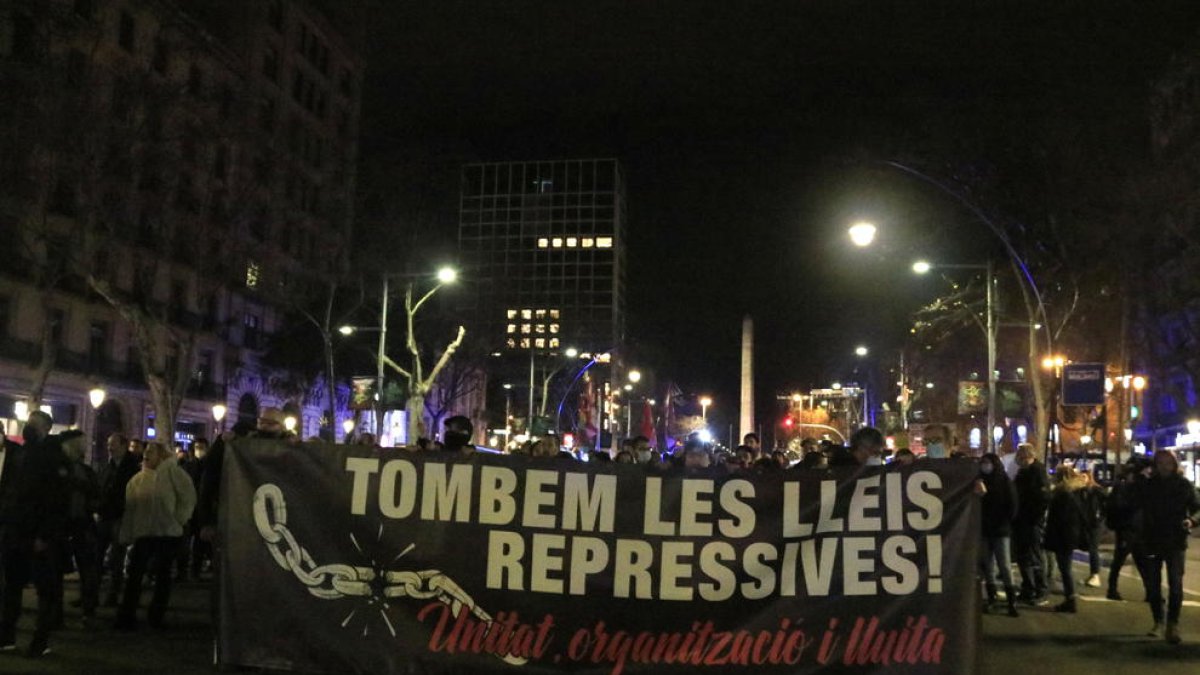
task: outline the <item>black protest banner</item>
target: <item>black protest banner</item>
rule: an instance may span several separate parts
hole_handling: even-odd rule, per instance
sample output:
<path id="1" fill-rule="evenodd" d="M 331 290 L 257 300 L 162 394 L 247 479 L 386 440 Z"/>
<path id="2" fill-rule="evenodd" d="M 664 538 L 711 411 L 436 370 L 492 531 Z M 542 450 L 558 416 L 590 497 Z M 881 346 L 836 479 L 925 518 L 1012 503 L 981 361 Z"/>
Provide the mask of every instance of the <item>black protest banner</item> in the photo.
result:
<path id="1" fill-rule="evenodd" d="M 973 673 L 977 630 L 974 571 L 979 537 L 974 461 L 928 460 L 913 465 L 825 471 L 794 470 L 768 475 L 665 475 L 633 466 L 491 455 L 377 454 L 365 448 L 253 441 L 237 444 L 227 457 L 221 511 L 223 550 L 218 654 L 221 663 L 310 671 L 391 673 L 578 672 L 602 674 L 724 672 Z"/>

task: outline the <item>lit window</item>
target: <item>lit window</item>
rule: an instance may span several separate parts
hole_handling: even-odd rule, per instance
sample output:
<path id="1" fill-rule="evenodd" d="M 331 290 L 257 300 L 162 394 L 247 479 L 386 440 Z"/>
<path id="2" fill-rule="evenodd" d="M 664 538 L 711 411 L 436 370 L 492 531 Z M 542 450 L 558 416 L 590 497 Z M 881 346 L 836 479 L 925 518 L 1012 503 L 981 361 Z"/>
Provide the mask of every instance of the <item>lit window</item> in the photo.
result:
<path id="1" fill-rule="evenodd" d="M 540 320 L 545 318 L 546 314 L 546 309 L 536 309 L 535 312 L 535 317 Z"/>
<path id="2" fill-rule="evenodd" d="M 547 248 L 549 245 L 549 240 L 546 238 L 539 238 L 537 244 L 539 248 Z"/>
<path id="3" fill-rule="evenodd" d="M 521 309 L 521 318 L 527 320 L 532 319 L 532 310 L 528 309 Z"/>
<path id="4" fill-rule="evenodd" d="M 537 338 L 535 341 L 535 346 L 540 349 L 546 348 L 545 347 L 546 340 L 543 338 Z"/>
<path id="5" fill-rule="evenodd" d="M 551 338 L 549 342 L 550 348 L 554 349 L 559 347 L 560 343 L 558 338 Z"/>
<path id="6" fill-rule="evenodd" d="M 550 318 L 556 320 L 560 318 L 560 313 L 558 309 L 550 309 L 549 314 Z"/>
<path id="7" fill-rule="evenodd" d="M 513 309 L 509 309 L 506 314 L 507 318 L 511 320 L 511 319 L 515 319 L 517 315 L 517 310 Z"/>
<path id="8" fill-rule="evenodd" d="M 582 238 L 582 248 L 590 248 L 594 246 L 594 239 L 589 237 Z"/>
<path id="9" fill-rule="evenodd" d="M 510 338 L 506 340 L 506 344 L 507 348 L 512 349 L 516 348 L 516 342 L 514 339 Z"/>
<path id="10" fill-rule="evenodd" d="M 247 288 L 254 288 L 258 285 L 260 272 L 259 264 L 251 262 L 247 265 L 245 280 L 245 284 Z"/>
<path id="11" fill-rule="evenodd" d="M 507 327 L 507 333 L 512 334 L 516 332 L 516 325 L 514 324 L 508 324 Z"/>
<path id="12" fill-rule="evenodd" d="M 598 237 L 596 240 L 596 246 L 599 248 L 611 248 L 613 244 L 613 241 L 611 237 Z"/>
<path id="13" fill-rule="evenodd" d="M 553 238 L 552 243 L 552 247 L 557 248 L 561 248 L 563 243 L 562 238 Z"/>
<path id="14" fill-rule="evenodd" d="M 546 324 L 536 324 L 535 328 L 535 332 L 539 334 L 544 334 L 546 331 Z"/>
<path id="15" fill-rule="evenodd" d="M 521 333 L 524 334 L 530 334 L 531 330 L 531 324 L 522 324 L 521 327 Z"/>
<path id="16" fill-rule="evenodd" d="M 570 248 L 577 247 L 578 243 L 578 239 L 574 237 L 568 237 L 566 240 L 566 246 Z"/>
<path id="17" fill-rule="evenodd" d="M 551 334 L 556 334 L 559 332 L 559 328 L 560 328 L 559 324 L 550 324 L 549 328 Z"/>
<path id="18" fill-rule="evenodd" d="M 520 348 L 525 349 L 530 349 L 530 338 L 521 338 L 520 343 Z"/>

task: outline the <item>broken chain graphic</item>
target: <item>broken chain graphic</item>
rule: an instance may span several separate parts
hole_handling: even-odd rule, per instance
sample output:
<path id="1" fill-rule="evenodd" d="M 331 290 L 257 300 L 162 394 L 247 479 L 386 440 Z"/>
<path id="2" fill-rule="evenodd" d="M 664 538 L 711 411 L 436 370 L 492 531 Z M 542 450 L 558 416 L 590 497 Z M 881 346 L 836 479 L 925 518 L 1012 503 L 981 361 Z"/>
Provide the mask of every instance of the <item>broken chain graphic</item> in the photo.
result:
<path id="1" fill-rule="evenodd" d="M 287 509 L 282 491 L 277 485 L 267 483 L 260 486 L 255 493 L 253 503 L 255 524 L 275 562 L 283 569 L 291 572 L 313 596 L 323 599 L 354 597 L 367 599 L 371 605 L 381 605 L 380 612 L 392 635 L 397 635 L 385 611 L 388 607 L 387 598 L 435 599 L 449 606 L 455 617 L 464 606 L 490 628 L 494 624 L 492 616 L 477 605 L 468 593 L 458 584 L 439 570 L 378 570 L 374 568 L 337 563 L 317 565 L 306 548 L 300 545 L 287 526 Z M 500 658 L 511 665 L 524 665 L 528 659 L 509 655 Z M 410 550 L 411 546 L 393 560 L 397 560 Z M 343 623 L 344 628 L 353 615 L 353 611 Z M 357 548 L 357 540 L 350 536 Z"/>

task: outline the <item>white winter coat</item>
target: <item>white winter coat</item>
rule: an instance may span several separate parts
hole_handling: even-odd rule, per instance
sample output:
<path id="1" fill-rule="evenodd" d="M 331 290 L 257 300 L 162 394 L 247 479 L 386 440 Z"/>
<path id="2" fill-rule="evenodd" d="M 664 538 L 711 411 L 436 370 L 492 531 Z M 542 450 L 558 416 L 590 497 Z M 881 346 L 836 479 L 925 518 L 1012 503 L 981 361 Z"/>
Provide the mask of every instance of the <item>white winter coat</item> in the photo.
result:
<path id="1" fill-rule="evenodd" d="M 121 526 L 120 541 L 126 545 L 141 537 L 181 537 L 196 504 L 196 491 L 190 478 L 172 456 L 163 460 L 155 470 L 143 467 L 141 471 L 131 478 L 126 487 L 126 504 Z"/>

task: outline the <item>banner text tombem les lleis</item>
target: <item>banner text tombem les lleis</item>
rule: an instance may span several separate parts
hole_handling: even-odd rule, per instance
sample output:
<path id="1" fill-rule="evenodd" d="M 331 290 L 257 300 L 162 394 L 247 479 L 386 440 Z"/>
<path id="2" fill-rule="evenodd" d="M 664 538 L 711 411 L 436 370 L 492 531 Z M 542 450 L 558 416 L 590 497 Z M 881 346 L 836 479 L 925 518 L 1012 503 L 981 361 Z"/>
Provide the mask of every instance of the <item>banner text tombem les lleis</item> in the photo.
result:
<path id="1" fill-rule="evenodd" d="M 365 516 L 372 505 L 387 519 L 472 523 L 488 527 L 486 580 L 488 588 L 562 595 L 608 593 L 617 598 L 718 601 L 733 598 L 759 599 L 771 597 L 903 595 L 941 591 L 941 536 L 934 533 L 942 522 L 941 478 L 931 471 L 875 473 L 839 487 L 834 480 L 782 482 L 780 497 L 766 502 L 756 495 L 755 483 L 747 480 L 675 479 L 647 476 L 620 484 L 616 475 L 497 466 L 348 457 L 344 468 L 352 476 L 351 513 Z M 612 536 L 619 512 L 640 507 L 640 537 Z M 780 531 L 755 535 L 759 517 L 780 525 Z M 665 483 L 676 481 L 669 499 Z"/>

